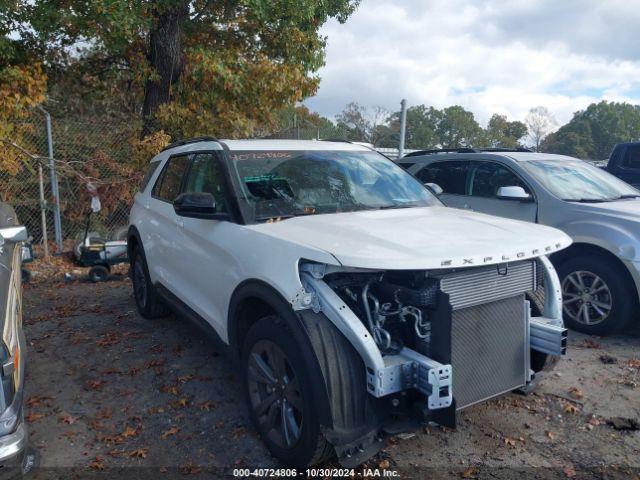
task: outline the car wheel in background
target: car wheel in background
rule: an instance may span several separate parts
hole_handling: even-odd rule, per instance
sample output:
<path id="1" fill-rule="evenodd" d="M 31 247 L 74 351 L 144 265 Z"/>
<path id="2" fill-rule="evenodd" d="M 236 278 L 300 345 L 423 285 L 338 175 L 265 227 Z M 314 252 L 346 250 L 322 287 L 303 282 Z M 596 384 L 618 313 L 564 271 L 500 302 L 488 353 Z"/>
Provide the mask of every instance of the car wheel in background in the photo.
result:
<path id="1" fill-rule="evenodd" d="M 562 288 L 563 300 L 563 314 L 566 325 L 575 330 L 589 334 L 604 335 L 618 332 L 630 323 L 634 314 L 634 307 L 637 303 L 637 295 L 630 285 L 626 285 L 624 273 L 615 265 L 601 257 L 595 256 L 579 256 L 565 260 L 559 265 L 558 270 Z"/>
<path id="2" fill-rule="evenodd" d="M 292 337 L 284 321 L 280 317 L 274 315 L 263 318 L 253 325 L 246 336 L 242 352 L 242 371 L 246 397 L 252 422 L 270 452 L 287 465 L 302 467 L 317 464 L 333 454 L 331 446 L 322 435 L 310 386 L 312 381 L 322 381 L 322 373 L 308 371 L 309 362 L 305 360 L 305 354 L 299 345 L 291 341 Z"/>
<path id="3" fill-rule="evenodd" d="M 138 311 L 143 317 L 150 319 L 166 316 L 170 313 L 169 309 L 163 302 L 152 283 L 151 283 L 145 258 L 139 250 L 135 250 L 132 256 L 130 267 L 130 274 L 133 287 L 134 297 Z"/>

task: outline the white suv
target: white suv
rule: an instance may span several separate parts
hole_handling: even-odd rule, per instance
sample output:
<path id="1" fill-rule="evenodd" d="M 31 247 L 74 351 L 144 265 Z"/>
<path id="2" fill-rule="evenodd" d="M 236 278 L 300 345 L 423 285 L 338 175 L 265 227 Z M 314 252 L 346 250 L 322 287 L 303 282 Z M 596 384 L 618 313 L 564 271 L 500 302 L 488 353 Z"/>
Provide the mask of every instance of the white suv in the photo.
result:
<path id="1" fill-rule="evenodd" d="M 555 229 L 446 207 L 411 175 L 369 147 L 343 142 L 258 140 L 224 140 L 203 138 L 175 143 L 152 159 L 150 170 L 132 208 L 128 244 L 135 301 L 142 316 L 153 318 L 169 313 L 167 306 L 214 332 L 238 361 L 252 421 L 271 453 L 289 465 L 306 466 L 318 463 L 335 453 L 343 466 L 358 465 L 380 449 L 382 436 L 414 421 L 455 426 L 456 410 L 530 384 L 534 374 L 564 352 L 566 343 L 558 278 L 546 256 L 571 244 L 570 237 Z M 543 276 L 545 305 L 530 301 Z"/>

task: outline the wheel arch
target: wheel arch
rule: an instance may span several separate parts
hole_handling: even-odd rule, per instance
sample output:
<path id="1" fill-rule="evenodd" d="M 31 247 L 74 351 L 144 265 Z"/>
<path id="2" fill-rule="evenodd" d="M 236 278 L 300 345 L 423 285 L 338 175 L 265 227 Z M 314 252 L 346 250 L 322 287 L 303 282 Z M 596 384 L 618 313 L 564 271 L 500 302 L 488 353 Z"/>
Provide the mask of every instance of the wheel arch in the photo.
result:
<path id="1" fill-rule="evenodd" d="M 236 359 L 240 359 L 242 346 L 246 335 L 253 324 L 266 315 L 279 315 L 288 325 L 293 335 L 292 340 L 302 345 L 304 351 L 313 352 L 312 344 L 301 317 L 292 309 L 291 305 L 274 287 L 263 281 L 256 279 L 248 279 L 238 285 L 232 294 L 228 310 L 227 323 L 228 342 L 233 355 Z M 333 423 L 328 393 L 324 381 L 313 382 L 313 397 L 320 400 L 317 405 L 320 424 L 331 427 Z M 310 366 L 316 371 L 321 371 L 318 360 L 315 355 L 311 355 L 313 364 Z"/>
<path id="2" fill-rule="evenodd" d="M 632 286 L 636 297 L 636 302 L 640 301 L 638 297 L 638 286 L 634 278 L 628 268 L 621 259 L 609 250 L 600 246 L 593 244 L 581 242 L 573 244 L 567 248 L 551 255 L 550 259 L 555 267 L 557 268 L 565 261 L 571 258 L 581 255 L 594 255 L 605 259 L 618 269 L 625 278 L 625 282 Z"/>
<path id="3" fill-rule="evenodd" d="M 133 255 L 134 251 L 138 248 L 142 248 L 142 242 L 138 230 L 135 226 L 131 225 L 128 230 L 127 235 L 127 254 L 129 259 L 133 259 Z"/>

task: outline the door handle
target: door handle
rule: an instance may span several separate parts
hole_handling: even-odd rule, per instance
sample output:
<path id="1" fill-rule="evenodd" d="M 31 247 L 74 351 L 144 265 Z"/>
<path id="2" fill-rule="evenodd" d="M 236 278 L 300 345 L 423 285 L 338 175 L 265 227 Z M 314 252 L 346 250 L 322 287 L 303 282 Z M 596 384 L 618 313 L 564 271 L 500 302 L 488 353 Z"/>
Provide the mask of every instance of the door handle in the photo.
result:
<path id="1" fill-rule="evenodd" d="M 181 218 L 176 218 L 175 221 L 176 226 L 182 228 L 184 227 L 184 220 Z"/>

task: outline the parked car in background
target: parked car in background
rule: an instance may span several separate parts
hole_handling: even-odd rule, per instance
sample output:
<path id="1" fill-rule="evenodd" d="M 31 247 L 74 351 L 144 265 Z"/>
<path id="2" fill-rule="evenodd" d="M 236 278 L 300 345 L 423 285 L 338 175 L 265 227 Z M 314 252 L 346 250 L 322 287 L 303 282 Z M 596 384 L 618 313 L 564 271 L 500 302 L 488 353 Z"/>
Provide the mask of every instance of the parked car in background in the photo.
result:
<path id="1" fill-rule="evenodd" d="M 24 368 L 25 364 L 25 340 L 22 327 L 21 267 L 23 254 L 22 243 L 28 240 L 26 228 L 18 224 L 15 212 L 10 205 L 0 202 L 0 310 L 2 314 L 2 342 L 0 346 L 0 358 L 1 366 L 0 375 L 2 386 L 0 390 L 0 465 L 3 471 L 24 471 L 30 469 L 34 458 L 25 454 L 28 437 L 23 415 Z"/>
<path id="2" fill-rule="evenodd" d="M 447 208 L 419 182 L 382 155 L 365 146 L 343 142 L 266 140 L 218 140 L 210 138 L 175 143 L 153 158 L 145 181 L 132 206 L 128 243 L 133 289 L 138 311 L 148 319 L 168 314 L 168 306 L 214 332 L 238 359 L 251 419 L 272 454 L 287 464 L 303 466 L 319 463 L 335 454 L 344 466 L 359 465 L 382 447 L 383 428 L 405 429 L 429 421 L 453 427 L 459 409 L 532 383 L 534 373 L 547 367 L 565 351 L 566 331 L 563 327 L 558 277 L 545 256 L 568 246 L 571 238 L 555 229 Z M 532 316 L 525 294 L 537 288 L 537 271 L 547 280 L 546 304 Z"/>
<path id="3" fill-rule="evenodd" d="M 440 193 L 439 198 L 448 206 L 547 225 L 561 229 L 573 238 L 572 246 L 550 257 L 560 277 L 562 287 L 564 319 L 571 328 L 590 334 L 605 334 L 619 331 L 637 319 L 640 286 L 640 191 L 606 172 L 586 162 L 571 157 L 522 151 L 488 151 L 461 149 L 454 151 L 427 151 L 410 153 L 398 162 L 421 181 Z"/>
<path id="4" fill-rule="evenodd" d="M 615 176 L 636 187 L 640 187 L 640 142 L 618 143 L 614 148 L 607 163 L 603 168 L 610 173 Z"/>

